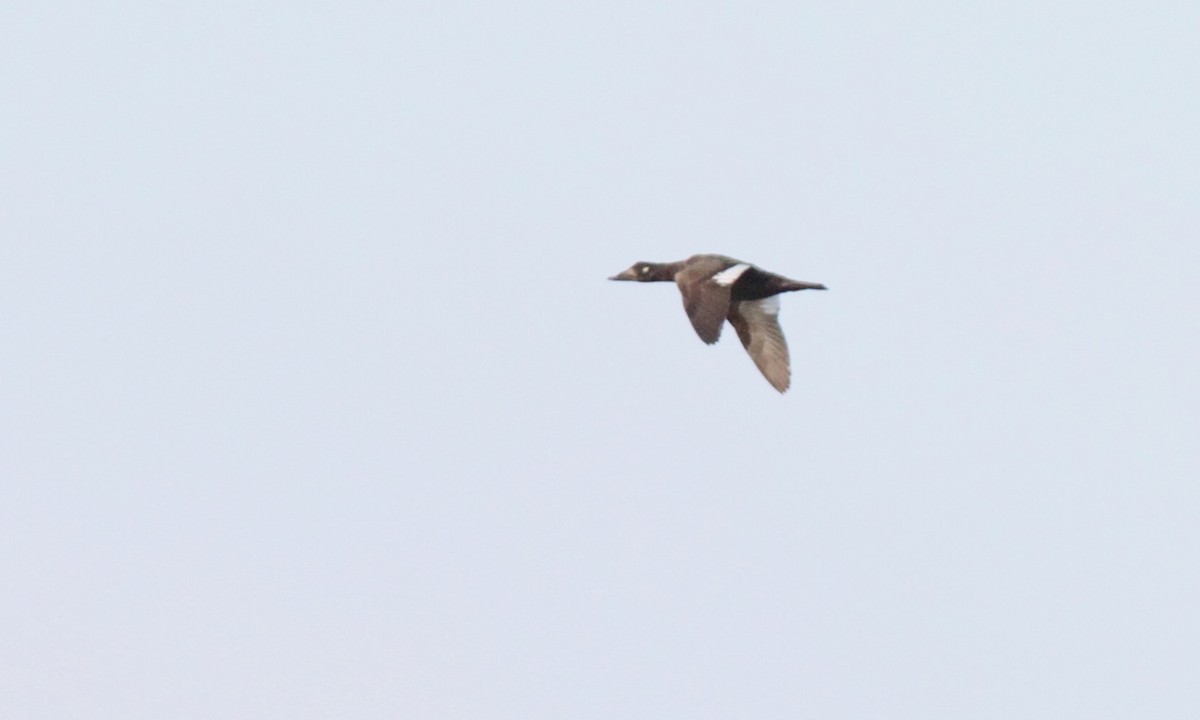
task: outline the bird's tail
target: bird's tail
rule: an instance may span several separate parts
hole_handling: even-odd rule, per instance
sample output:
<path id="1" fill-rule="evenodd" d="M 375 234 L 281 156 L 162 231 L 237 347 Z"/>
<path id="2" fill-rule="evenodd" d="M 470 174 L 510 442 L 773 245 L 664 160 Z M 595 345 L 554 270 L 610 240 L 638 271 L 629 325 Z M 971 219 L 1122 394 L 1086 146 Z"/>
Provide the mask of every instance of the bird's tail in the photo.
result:
<path id="1" fill-rule="evenodd" d="M 786 291 L 811 290 L 827 290 L 827 288 L 824 284 L 809 282 L 791 280 L 785 290 Z"/>

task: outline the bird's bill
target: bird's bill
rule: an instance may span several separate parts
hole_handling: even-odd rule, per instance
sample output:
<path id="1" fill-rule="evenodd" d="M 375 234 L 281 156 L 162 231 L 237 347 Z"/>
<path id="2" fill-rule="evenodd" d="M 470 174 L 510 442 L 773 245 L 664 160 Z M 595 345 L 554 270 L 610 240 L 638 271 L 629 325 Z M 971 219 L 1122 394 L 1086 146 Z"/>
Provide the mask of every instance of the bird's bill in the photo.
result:
<path id="1" fill-rule="evenodd" d="M 637 279 L 635 267 L 631 267 L 615 275 L 608 278 L 609 280 L 618 281 L 633 281 Z"/>

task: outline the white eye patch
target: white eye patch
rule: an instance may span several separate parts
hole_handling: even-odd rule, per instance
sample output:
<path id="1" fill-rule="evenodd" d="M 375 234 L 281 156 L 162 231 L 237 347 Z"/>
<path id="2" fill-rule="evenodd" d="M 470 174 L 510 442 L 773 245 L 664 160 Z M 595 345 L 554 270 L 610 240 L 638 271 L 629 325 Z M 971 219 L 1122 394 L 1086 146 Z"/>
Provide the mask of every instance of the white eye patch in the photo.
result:
<path id="1" fill-rule="evenodd" d="M 722 286 L 728 286 L 733 284 L 750 266 L 744 263 L 739 263 L 728 268 L 713 276 L 712 280 Z"/>

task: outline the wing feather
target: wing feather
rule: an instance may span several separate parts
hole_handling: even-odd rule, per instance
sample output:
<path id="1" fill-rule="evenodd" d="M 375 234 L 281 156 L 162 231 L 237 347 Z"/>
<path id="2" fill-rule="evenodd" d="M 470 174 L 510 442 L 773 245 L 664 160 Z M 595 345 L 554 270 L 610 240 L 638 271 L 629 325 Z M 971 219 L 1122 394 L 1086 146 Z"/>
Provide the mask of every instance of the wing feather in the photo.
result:
<path id="1" fill-rule="evenodd" d="M 787 344 L 778 321 L 779 299 L 773 296 L 761 300 L 740 302 L 730 309 L 729 320 L 737 332 L 740 340 L 760 371 L 772 386 L 781 393 L 786 391 L 790 384 L 790 359 Z"/>
<path id="2" fill-rule="evenodd" d="M 713 281 L 716 274 L 737 262 L 720 256 L 705 256 L 689 260 L 687 267 L 676 276 L 676 282 L 682 294 L 685 310 L 696 332 L 705 343 L 712 344 L 719 339 L 723 325 L 730 312 L 731 287 Z"/>

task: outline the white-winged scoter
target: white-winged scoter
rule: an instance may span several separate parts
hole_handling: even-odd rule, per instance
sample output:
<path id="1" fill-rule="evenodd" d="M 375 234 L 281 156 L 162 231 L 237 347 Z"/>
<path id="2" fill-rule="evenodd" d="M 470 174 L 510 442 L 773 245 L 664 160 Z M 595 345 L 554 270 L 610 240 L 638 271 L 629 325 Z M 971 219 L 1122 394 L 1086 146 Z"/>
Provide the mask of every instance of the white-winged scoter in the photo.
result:
<path id="1" fill-rule="evenodd" d="M 725 319 L 732 324 L 746 350 L 769 383 L 782 394 L 788 389 L 790 382 L 789 352 L 778 319 L 779 293 L 809 289 L 826 290 L 823 284 L 793 280 L 763 270 L 753 265 L 723 255 L 699 254 L 682 261 L 667 263 L 639 262 L 609 279 L 621 281 L 656 282 L 674 281 L 681 291 L 686 312 L 696 332 L 705 343 L 712 344 L 718 341 Z"/>

